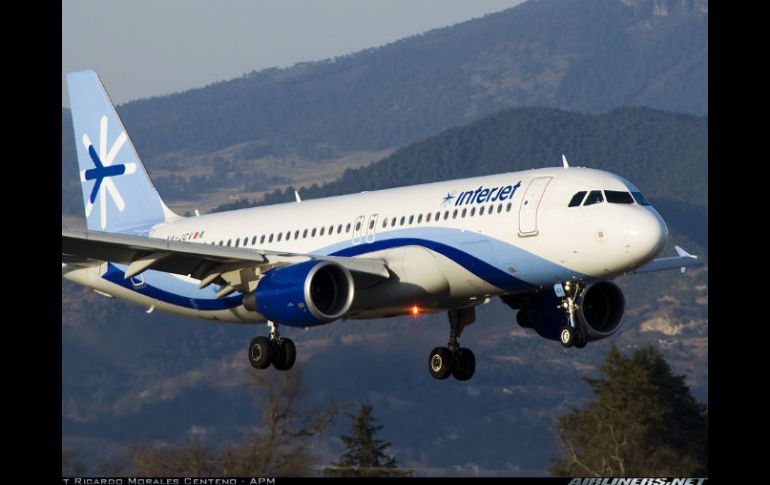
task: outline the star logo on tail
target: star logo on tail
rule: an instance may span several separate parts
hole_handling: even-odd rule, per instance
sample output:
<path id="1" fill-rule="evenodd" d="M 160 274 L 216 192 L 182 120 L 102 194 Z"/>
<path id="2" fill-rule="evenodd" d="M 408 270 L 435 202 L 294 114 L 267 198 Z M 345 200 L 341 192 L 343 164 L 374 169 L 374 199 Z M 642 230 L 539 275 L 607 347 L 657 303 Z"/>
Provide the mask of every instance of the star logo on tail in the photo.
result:
<path id="1" fill-rule="evenodd" d="M 86 204 L 86 217 L 90 217 L 98 195 L 99 199 L 101 229 L 105 229 L 107 224 L 107 192 L 117 209 L 122 212 L 125 208 L 125 203 L 112 178 L 126 174 L 133 174 L 136 170 L 136 163 L 113 164 L 115 160 L 128 138 L 126 132 L 122 131 L 108 150 L 107 144 L 108 128 L 108 116 L 102 116 L 100 121 L 99 148 L 97 152 L 87 133 L 83 134 L 82 141 L 95 167 L 79 172 L 83 183 L 93 180 L 94 184 Z"/>

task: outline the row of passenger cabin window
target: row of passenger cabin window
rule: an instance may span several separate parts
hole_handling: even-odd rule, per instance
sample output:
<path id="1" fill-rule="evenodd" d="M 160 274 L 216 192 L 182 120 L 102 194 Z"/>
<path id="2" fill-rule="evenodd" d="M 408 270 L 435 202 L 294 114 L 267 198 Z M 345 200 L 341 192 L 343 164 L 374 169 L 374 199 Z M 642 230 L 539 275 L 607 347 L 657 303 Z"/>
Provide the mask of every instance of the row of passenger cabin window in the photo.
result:
<path id="1" fill-rule="evenodd" d="M 612 191 L 608 190 L 596 190 L 592 191 L 580 191 L 573 195 L 568 205 L 569 207 L 586 206 L 604 202 L 605 200 L 609 203 L 622 204 L 631 204 L 635 201 L 640 205 L 650 205 L 646 198 L 639 192 Z"/>
<path id="2" fill-rule="evenodd" d="M 282 232 L 265 235 L 251 237 L 251 245 L 279 242 L 283 241 L 296 240 L 302 238 L 330 235 L 334 234 L 334 224 L 327 227 Z M 441 220 L 442 212 L 438 210 L 435 214 L 431 212 L 424 214 L 397 217 L 391 217 L 390 222 L 390 227 L 409 225 Z M 475 207 L 443 211 L 443 220 L 451 219 L 470 217 L 477 215 L 481 216 L 485 214 L 492 215 L 495 211 L 495 205 L 481 206 L 477 211 Z M 218 241 L 218 246 L 232 246 L 236 247 L 249 245 L 249 236 L 242 238 L 236 238 L 233 245 L 233 239 L 223 240 Z M 505 206 L 501 202 L 496 208 L 496 213 L 511 211 L 512 205 L 509 201 Z M 383 217 L 382 229 L 388 227 L 389 217 Z M 349 223 L 344 226 L 344 232 L 349 234 L 353 225 Z M 373 230 L 376 222 L 372 217 L 369 222 L 369 230 Z M 336 229 L 336 234 L 341 234 L 343 230 L 343 224 L 339 224 Z M 360 231 L 362 223 L 359 219 L 355 226 L 355 231 Z"/>

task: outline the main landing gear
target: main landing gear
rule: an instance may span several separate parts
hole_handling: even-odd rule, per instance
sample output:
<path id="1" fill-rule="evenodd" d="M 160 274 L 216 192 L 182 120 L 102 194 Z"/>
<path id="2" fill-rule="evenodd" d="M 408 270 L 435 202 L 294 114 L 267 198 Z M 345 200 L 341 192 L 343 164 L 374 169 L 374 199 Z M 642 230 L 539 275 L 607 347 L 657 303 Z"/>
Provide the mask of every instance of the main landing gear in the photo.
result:
<path id="1" fill-rule="evenodd" d="M 580 282 L 567 281 L 563 287 L 564 295 L 561 307 L 565 309 L 567 313 L 567 324 L 561 328 L 559 335 L 559 340 L 564 347 L 569 347 L 574 346 L 578 348 L 582 348 L 586 346 L 588 339 L 585 329 L 579 325 L 575 316 L 575 312 L 579 308 L 575 301 L 580 292 Z"/>
<path id="2" fill-rule="evenodd" d="M 475 369 L 475 356 L 470 349 L 460 347 L 458 341 L 464 327 L 471 324 L 475 321 L 475 306 L 458 310 L 449 311 L 450 334 L 448 347 L 437 347 L 430 353 L 428 365 L 430 373 L 435 379 L 446 379 L 451 373 L 457 380 L 466 381 L 473 376 Z"/>
<path id="3" fill-rule="evenodd" d="M 268 322 L 270 329 L 270 337 L 260 336 L 253 339 L 249 346 L 249 361 L 254 368 L 263 369 L 269 367 L 271 363 L 275 369 L 282 371 L 290 370 L 296 361 L 296 346 L 292 340 L 280 336 L 277 330 L 277 326 L 272 322 Z"/>

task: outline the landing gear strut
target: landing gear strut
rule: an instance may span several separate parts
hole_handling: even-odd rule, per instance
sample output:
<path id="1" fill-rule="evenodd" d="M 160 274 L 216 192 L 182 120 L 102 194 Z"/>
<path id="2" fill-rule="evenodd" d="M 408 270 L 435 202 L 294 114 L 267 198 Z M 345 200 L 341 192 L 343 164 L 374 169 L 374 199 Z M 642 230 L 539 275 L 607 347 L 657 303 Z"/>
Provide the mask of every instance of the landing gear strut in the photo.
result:
<path id="1" fill-rule="evenodd" d="M 564 348 L 574 346 L 578 348 L 583 348 L 587 343 L 587 336 L 584 329 L 578 323 L 574 312 L 579 308 L 575 301 L 580 292 L 580 282 L 567 281 L 563 287 L 564 294 L 562 306 L 567 312 L 568 323 L 560 330 L 559 339 Z"/>
<path id="2" fill-rule="evenodd" d="M 269 367 L 271 363 L 275 369 L 283 371 L 291 369 L 295 362 L 296 358 L 296 346 L 292 340 L 280 336 L 277 329 L 277 325 L 272 322 L 268 322 L 270 329 L 270 337 L 260 336 L 253 339 L 249 346 L 249 361 L 254 368 L 263 369 Z"/>
<path id="3" fill-rule="evenodd" d="M 465 326 L 472 324 L 475 320 L 475 306 L 458 310 L 449 311 L 450 334 L 448 346 L 434 348 L 429 357 L 429 372 L 435 379 L 446 379 L 451 373 L 457 380 L 464 381 L 470 379 L 475 371 L 475 356 L 470 349 L 460 347 L 458 340 Z"/>

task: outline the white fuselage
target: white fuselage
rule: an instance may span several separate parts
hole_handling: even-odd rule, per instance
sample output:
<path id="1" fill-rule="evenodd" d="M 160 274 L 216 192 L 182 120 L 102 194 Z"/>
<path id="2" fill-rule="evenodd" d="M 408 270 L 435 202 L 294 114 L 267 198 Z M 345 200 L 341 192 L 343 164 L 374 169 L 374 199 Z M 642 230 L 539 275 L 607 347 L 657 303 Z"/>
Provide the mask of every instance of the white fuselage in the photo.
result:
<path id="1" fill-rule="evenodd" d="M 382 258 L 396 278 L 359 291 L 346 318 L 376 318 L 407 313 L 414 304 L 430 312 L 479 304 L 490 296 L 528 292 L 573 278 L 588 281 L 613 278 L 648 262 L 662 250 L 668 233 L 664 221 L 651 206 L 634 203 L 601 203 L 571 207 L 567 206 L 578 191 L 605 191 L 638 192 L 637 188 L 621 177 L 602 171 L 577 167 L 540 169 L 440 182 L 191 217 L 153 227 L 148 237 L 303 254 Z M 264 322 L 264 318 L 238 304 L 238 295 L 219 300 L 229 302 L 221 306 L 215 297 L 216 288 L 198 289 L 197 280 L 148 270 L 129 284 L 117 284 L 118 278 L 105 278 L 105 273 L 126 269 L 107 263 L 94 267 L 67 271 L 65 277 L 115 296 L 184 315 L 236 322 Z"/>

